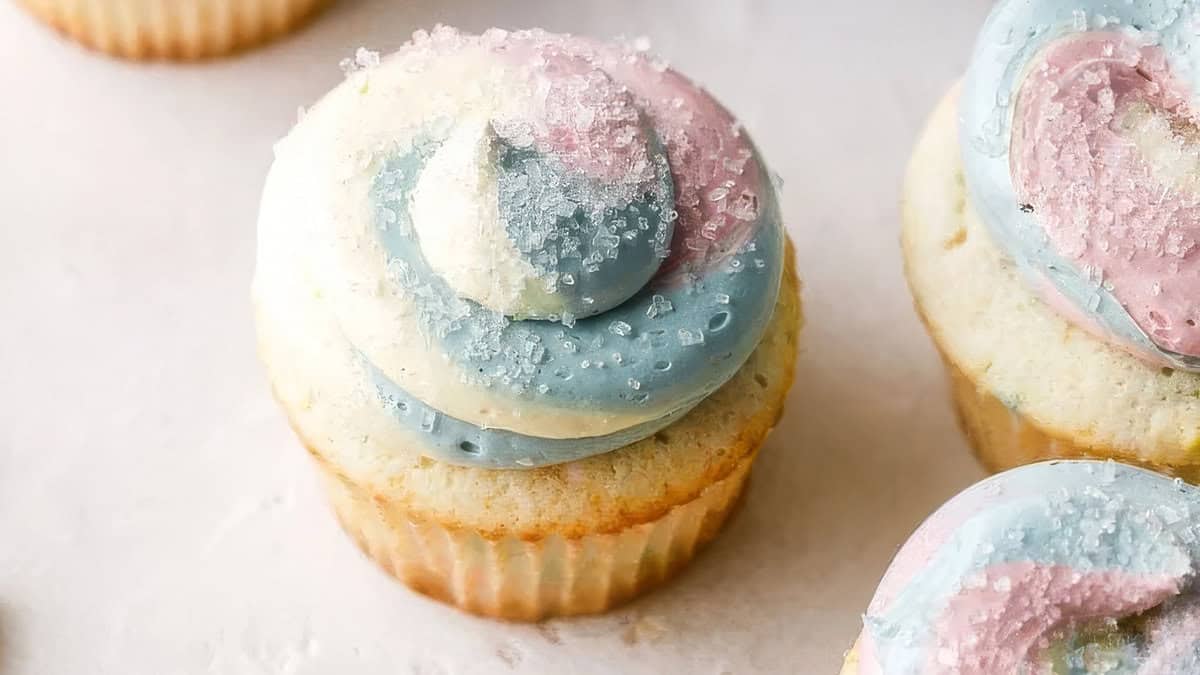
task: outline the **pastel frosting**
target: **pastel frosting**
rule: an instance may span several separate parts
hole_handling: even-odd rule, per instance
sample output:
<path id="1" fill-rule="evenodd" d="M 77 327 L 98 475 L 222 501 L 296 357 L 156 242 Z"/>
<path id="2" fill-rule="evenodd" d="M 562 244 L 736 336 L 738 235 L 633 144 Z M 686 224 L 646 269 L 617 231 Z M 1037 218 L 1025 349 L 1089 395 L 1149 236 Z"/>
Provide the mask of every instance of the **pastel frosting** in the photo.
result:
<path id="1" fill-rule="evenodd" d="M 363 385 L 430 457 L 460 464 L 512 469 L 548 465 L 610 451 L 654 433 L 680 417 L 730 378 L 755 349 L 773 313 L 782 274 L 784 243 L 776 194 L 754 146 L 733 117 L 709 95 L 641 48 L 533 31 L 491 30 L 477 37 L 439 26 L 385 58 L 360 49 L 345 81 L 311 109 L 278 147 L 265 191 L 259 229 L 288 222 L 298 255 L 260 254 L 260 277 L 271 277 L 271 264 L 302 265 L 342 339 L 330 348 L 352 350 L 362 366 Z"/>
<path id="2" fill-rule="evenodd" d="M 1200 135 L 1195 85 L 1200 74 L 1200 51 L 1196 50 L 1200 3 L 1194 0 L 1005 0 L 997 4 L 982 31 L 965 81 L 961 104 L 961 136 L 965 175 L 973 203 L 998 244 L 1011 256 L 1043 297 L 1066 317 L 1148 361 L 1179 369 L 1200 370 Z"/>
<path id="3" fill-rule="evenodd" d="M 1195 577 L 1200 566 L 1200 489 L 1149 471 L 1111 462 L 1065 461 L 1028 465 L 985 480 L 952 499 L 926 521 L 897 554 L 868 609 L 858 647 L 859 675 L 1028 675 L 1053 674 L 1161 675 L 1200 672 L 1200 588 Z"/>

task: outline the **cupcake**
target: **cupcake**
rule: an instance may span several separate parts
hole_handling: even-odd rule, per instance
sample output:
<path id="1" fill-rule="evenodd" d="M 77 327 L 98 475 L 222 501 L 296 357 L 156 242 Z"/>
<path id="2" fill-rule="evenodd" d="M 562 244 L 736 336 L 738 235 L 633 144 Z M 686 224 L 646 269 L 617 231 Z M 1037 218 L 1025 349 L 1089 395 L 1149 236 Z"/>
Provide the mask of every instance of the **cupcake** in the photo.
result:
<path id="1" fill-rule="evenodd" d="M 669 578 L 718 532 L 741 492 L 760 444 L 779 417 L 793 373 L 800 319 L 798 285 L 773 186 L 754 145 L 732 116 L 704 91 L 638 47 L 532 31 L 489 31 L 477 37 L 439 26 L 386 57 L 360 52 L 361 67 L 313 107 L 277 147 L 262 199 L 254 292 L 260 351 L 275 392 L 299 438 L 315 458 L 338 518 L 368 555 L 411 588 L 475 613 L 518 620 L 603 611 Z"/>
<path id="2" fill-rule="evenodd" d="M 862 635 L 847 659 L 841 675 L 1011 675 L 1043 673 L 1086 675 L 1176 675 L 1200 672 L 1200 520 L 1200 489 L 1152 472 L 1113 462 L 1066 461 L 1042 463 L 1018 468 L 975 485 L 936 511 L 901 549 L 883 579 L 864 618 Z"/>
<path id="3" fill-rule="evenodd" d="M 330 0 L 17 0 L 36 17 L 90 48 L 123 58 L 193 60 L 223 55 L 254 46 L 287 33 L 305 21 Z"/>
<path id="4" fill-rule="evenodd" d="M 907 275 L 918 309 L 946 363 L 962 423 L 984 465 L 996 471 L 1043 458 L 1114 458 L 1200 481 L 1200 187 L 1194 170 L 1200 157 L 1191 81 L 1192 26 L 1199 17 L 1199 3 L 1009 0 L 998 3 L 984 27 L 963 86 L 954 89 L 935 112 L 914 153 L 904 186 L 903 245 Z"/>

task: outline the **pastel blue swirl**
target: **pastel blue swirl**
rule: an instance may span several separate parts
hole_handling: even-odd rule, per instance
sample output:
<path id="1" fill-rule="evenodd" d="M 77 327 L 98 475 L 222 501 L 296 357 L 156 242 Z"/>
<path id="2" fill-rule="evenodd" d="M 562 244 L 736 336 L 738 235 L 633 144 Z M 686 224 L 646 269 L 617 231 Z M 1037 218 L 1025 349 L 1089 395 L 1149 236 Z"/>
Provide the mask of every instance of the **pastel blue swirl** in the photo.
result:
<path id="1" fill-rule="evenodd" d="M 667 212 L 674 199 L 667 158 L 652 129 L 647 129 L 651 158 L 657 167 L 654 187 L 631 204 L 604 207 L 604 218 L 598 223 L 583 205 L 604 203 L 605 196 L 592 189 L 593 180 L 576 172 L 564 171 L 558 163 L 529 148 L 517 148 L 504 141 L 498 141 L 499 209 L 509 239 L 542 277 L 557 280 L 553 294 L 566 305 L 564 310 L 582 318 L 606 312 L 628 299 L 652 278 L 669 251 L 675 222 Z M 547 228 L 548 217 L 565 208 L 572 209 L 571 215 L 555 217 L 554 225 Z M 562 315 L 537 318 L 562 319 Z"/>
<path id="2" fill-rule="evenodd" d="M 638 411 L 651 404 L 668 412 L 652 420 L 605 436 L 569 439 L 543 438 L 496 429 L 483 429 L 430 407 L 386 377 L 365 355 L 378 395 L 399 424 L 423 437 L 422 452 L 446 462 L 494 468 L 528 468 L 567 462 L 613 450 L 650 435 L 673 422 L 730 379 L 756 347 L 772 315 L 781 282 L 784 247 L 780 213 L 773 188 L 764 180 L 752 237 L 717 270 L 694 270 L 690 283 L 675 286 L 657 277 L 624 303 L 602 314 L 576 320 L 573 325 L 536 320 L 515 320 L 461 297 L 426 263 L 406 206 L 432 147 L 425 146 L 389 159 L 377 174 L 371 194 L 377 213 L 378 237 L 389 258 L 390 280 L 408 291 L 416 307 L 421 334 L 439 346 L 473 386 L 488 389 L 488 395 L 514 407 L 531 402 L 564 410 Z M 654 189 L 620 209 L 607 211 L 606 219 L 635 223 L 644 218 L 652 232 L 673 205 L 669 171 Z M 605 273 L 618 275 L 644 266 L 648 251 L 624 251 L 606 262 Z M 542 170 L 564 171 L 551 160 L 541 159 Z"/>

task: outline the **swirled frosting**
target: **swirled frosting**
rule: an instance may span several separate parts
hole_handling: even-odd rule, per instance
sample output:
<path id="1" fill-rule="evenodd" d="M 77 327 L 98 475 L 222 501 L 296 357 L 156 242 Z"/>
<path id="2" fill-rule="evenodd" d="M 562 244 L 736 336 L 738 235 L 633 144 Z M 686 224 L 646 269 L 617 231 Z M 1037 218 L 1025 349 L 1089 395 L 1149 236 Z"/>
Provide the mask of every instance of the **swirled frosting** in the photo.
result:
<path id="1" fill-rule="evenodd" d="M 363 366 L 364 384 L 400 425 L 419 435 L 420 452 L 448 462 L 496 467 L 530 467 L 563 462 L 616 449 L 670 424 L 730 378 L 755 348 L 773 312 L 782 275 L 783 237 L 775 193 L 752 143 L 731 115 L 706 93 L 641 49 L 534 31 L 490 31 L 475 37 L 440 26 L 385 58 L 360 50 L 353 71 L 280 142 L 264 195 L 260 226 L 290 223 L 295 256 L 260 255 L 258 276 L 271 276 L 271 265 L 302 265 L 343 341 L 331 348 L 353 350 Z"/>
<path id="2" fill-rule="evenodd" d="M 1171 675 L 1200 672 L 1200 490 L 1162 475 L 1111 462 L 1069 461 L 1031 465 L 993 477 L 966 490 L 932 515 L 901 549 L 881 583 L 867 613 L 858 648 L 860 675 L 1033 675 L 1041 673 L 1128 675 Z"/>
<path id="3" fill-rule="evenodd" d="M 972 200 L 999 245 L 1008 252 L 1052 306 L 1068 318 L 1151 362 L 1200 371 L 1200 133 L 1195 84 L 1200 73 L 1200 51 L 1196 50 L 1200 3 L 1193 0 L 1007 0 L 999 2 L 983 28 L 965 83 L 961 105 L 961 132 L 965 174 Z"/>

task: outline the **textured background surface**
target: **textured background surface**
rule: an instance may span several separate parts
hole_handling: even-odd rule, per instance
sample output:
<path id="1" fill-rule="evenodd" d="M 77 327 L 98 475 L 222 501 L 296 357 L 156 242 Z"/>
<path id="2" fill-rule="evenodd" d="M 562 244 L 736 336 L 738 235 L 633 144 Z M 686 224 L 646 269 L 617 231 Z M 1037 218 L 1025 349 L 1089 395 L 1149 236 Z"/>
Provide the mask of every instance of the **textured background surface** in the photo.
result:
<path id="1" fill-rule="evenodd" d="M 196 66 L 138 66 L 96 57 L 60 40 L 0 0 L 0 456 L 0 675 L 231 673 L 724 673 L 833 672 L 858 629 L 858 618 L 896 547 L 931 509 L 981 475 L 954 426 L 938 360 L 909 305 L 897 246 L 899 181 L 908 152 L 927 112 L 964 67 L 987 1 L 918 0 L 693 2 L 477 0 L 345 1 L 293 39 L 237 59 Z M 744 122 L 785 184 L 782 196 L 789 229 L 796 239 L 809 323 L 789 410 L 760 459 L 749 497 L 724 534 L 675 584 L 610 616 L 525 627 L 488 622 L 457 613 L 395 585 L 351 546 L 325 508 L 310 465 L 270 399 L 254 354 L 249 295 L 257 201 L 274 142 L 310 102 L 342 77 L 336 63 L 360 45 L 387 50 L 438 21 L 473 30 L 534 25 L 601 36 L 644 33 L 671 62 L 716 93 Z"/>

